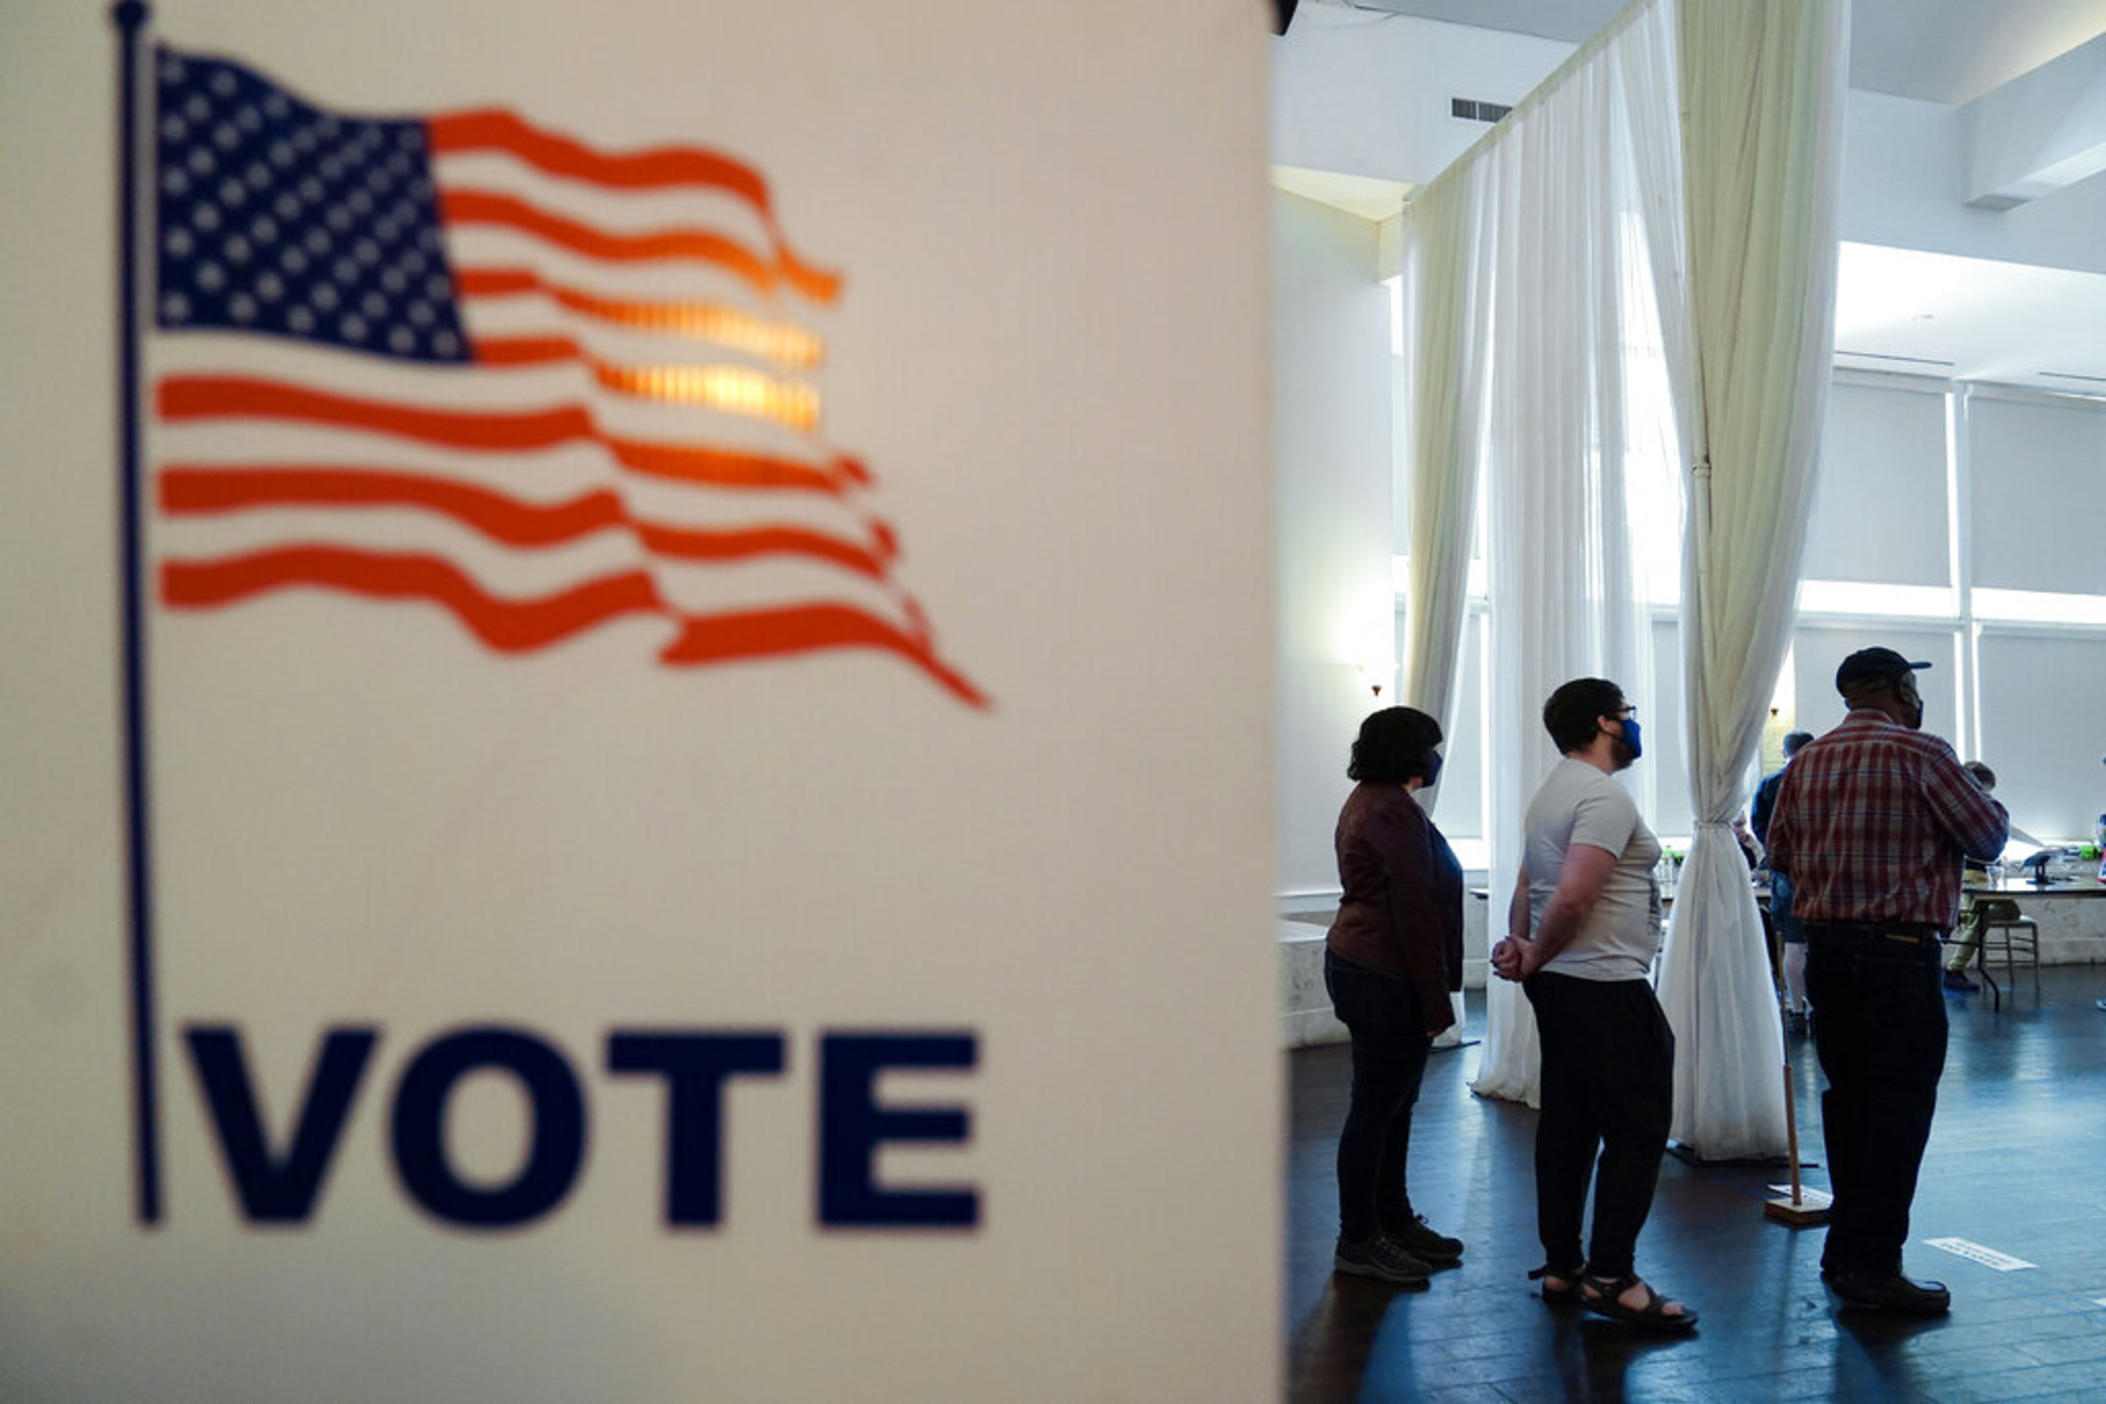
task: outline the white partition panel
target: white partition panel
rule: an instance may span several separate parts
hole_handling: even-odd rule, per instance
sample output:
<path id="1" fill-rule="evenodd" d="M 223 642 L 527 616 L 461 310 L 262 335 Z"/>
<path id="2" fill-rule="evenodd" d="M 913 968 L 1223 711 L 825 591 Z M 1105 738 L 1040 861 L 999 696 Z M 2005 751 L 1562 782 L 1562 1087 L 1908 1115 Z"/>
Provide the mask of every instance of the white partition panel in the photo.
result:
<path id="1" fill-rule="evenodd" d="M 1679 621 L 1669 618 L 1655 620 L 1652 627 L 1653 695 L 1649 712 L 1643 717 L 1645 754 L 1641 764 L 1651 769 L 1647 781 L 1653 788 L 1653 796 L 1647 819 L 1657 834 L 1688 835 L 1694 828 L 1689 789 L 1682 644 Z"/>
<path id="2" fill-rule="evenodd" d="M 1897 649 L 1913 661 L 1929 661 L 1934 668 L 1918 675 L 1918 686 L 1924 700 L 1924 729 L 1947 739 L 1966 756 L 1957 729 L 1960 707 L 1959 636 L 1956 628 L 1849 624 L 1835 625 L 1802 623 L 1793 635 L 1796 727 L 1821 735 L 1844 719 L 1845 709 L 1833 683 L 1840 661 L 1856 650 L 1877 645 Z"/>
<path id="3" fill-rule="evenodd" d="M 2013 822 L 2043 840 L 2090 838 L 2097 817 L 2106 805 L 2106 633 L 2032 633 L 2000 630 L 1984 632 L 1979 644 L 1983 758 L 2000 779 L 1997 795 L 2011 811 Z"/>
<path id="4" fill-rule="evenodd" d="M 1946 400 L 1940 393 L 1839 383 L 1831 386 L 1802 575 L 1808 579 L 1932 586 L 1949 586 Z"/>
<path id="5" fill-rule="evenodd" d="M 1466 617 L 1462 633 L 1462 649 L 1455 703 L 1449 716 L 1441 718 L 1447 735 L 1443 776 L 1436 816 L 1438 824 L 1450 838 L 1481 837 L 1485 831 L 1486 735 L 1484 725 L 1484 613 L 1474 612 Z"/>
<path id="6" fill-rule="evenodd" d="M 2106 594 L 2106 407 L 2072 401 L 2064 404 L 1999 400 L 1976 394 L 1968 404 L 1971 449 L 1974 583 L 1980 587 L 2076 594 Z"/>

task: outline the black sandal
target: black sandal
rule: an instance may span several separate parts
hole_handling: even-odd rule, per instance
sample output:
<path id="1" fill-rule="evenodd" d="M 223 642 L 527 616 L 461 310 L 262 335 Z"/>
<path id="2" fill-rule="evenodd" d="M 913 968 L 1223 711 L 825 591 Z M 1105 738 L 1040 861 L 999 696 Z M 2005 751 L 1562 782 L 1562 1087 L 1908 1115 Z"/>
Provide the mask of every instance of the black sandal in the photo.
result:
<path id="1" fill-rule="evenodd" d="M 1564 1279 L 1567 1285 L 1562 1288 L 1553 1288 L 1546 1282 L 1540 1290 L 1540 1297 L 1546 1304 L 1560 1306 L 1581 1304 L 1580 1285 L 1585 1273 L 1585 1264 L 1572 1271 L 1557 1270 L 1546 1264 L 1528 1273 L 1529 1280 L 1534 1281 L 1555 1277 Z"/>
<path id="2" fill-rule="evenodd" d="M 1645 1330 L 1676 1333 L 1684 1332 L 1694 1327 L 1698 1319 L 1698 1312 L 1684 1304 L 1681 1313 L 1668 1313 L 1663 1309 L 1667 1302 L 1648 1284 L 1642 1283 L 1634 1272 L 1613 1280 L 1587 1275 L 1580 1280 L 1579 1303 L 1596 1314 Z M 1643 1286 L 1648 1297 L 1643 1308 L 1630 1308 L 1617 1299 L 1633 1286 Z"/>

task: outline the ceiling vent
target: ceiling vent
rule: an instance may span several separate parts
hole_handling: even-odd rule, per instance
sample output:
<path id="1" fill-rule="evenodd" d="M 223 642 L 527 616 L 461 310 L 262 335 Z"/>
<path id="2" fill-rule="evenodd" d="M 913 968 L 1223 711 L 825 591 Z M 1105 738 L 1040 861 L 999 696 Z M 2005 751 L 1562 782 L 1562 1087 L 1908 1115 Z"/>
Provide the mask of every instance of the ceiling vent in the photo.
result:
<path id="1" fill-rule="evenodd" d="M 1512 105 L 1462 98 L 1451 98 L 1451 116 L 1461 119 L 1495 123 L 1510 113 Z"/>

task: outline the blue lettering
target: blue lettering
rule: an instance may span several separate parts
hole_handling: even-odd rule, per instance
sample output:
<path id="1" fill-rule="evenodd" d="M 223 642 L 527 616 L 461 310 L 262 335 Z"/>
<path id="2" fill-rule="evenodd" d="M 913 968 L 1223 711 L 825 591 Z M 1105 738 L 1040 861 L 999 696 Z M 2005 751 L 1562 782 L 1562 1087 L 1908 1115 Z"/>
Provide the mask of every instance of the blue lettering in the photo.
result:
<path id="1" fill-rule="evenodd" d="M 388 1141 L 399 1185 L 415 1204 L 447 1224 L 479 1229 L 515 1228 L 550 1214 L 569 1196 L 588 1149 L 585 1095 L 571 1065 L 559 1048 L 519 1029 L 481 1025 L 440 1034 L 409 1058 L 396 1084 Z M 886 1070 L 971 1071 L 977 1065 L 977 1035 L 970 1031 L 824 1032 L 819 1040 L 816 1134 L 817 1218 L 827 1228 L 966 1229 L 981 1223 L 981 1194 L 969 1183 L 890 1188 L 877 1180 L 878 1154 L 887 1143 L 962 1144 L 970 1140 L 970 1112 L 961 1106 L 880 1104 L 877 1084 Z M 375 1026 L 340 1025 L 326 1030 L 285 1140 L 273 1146 L 239 1029 L 223 1023 L 186 1026 L 183 1038 L 234 1197 L 247 1221 L 295 1225 L 312 1219 L 380 1035 Z M 657 1075 L 666 1085 L 664 1219 L 674 1227 L 714 1227 L 725 1219 L 726 1084 L 741 1075 L 780 1076 L 787 1064 L 787 1035 L 779 1030 L 611 1029 L 606 1040 L 606 1071 L 611 1075 Z M 461 1079 L 484 1069 L 510 1074 L 528 1098 L 529 1136 L 521 1164 L 500 1184 L 464 1180 L 449 1157 L 444 1131 L 452 1096 Z"/>
<path id="2" fill-rule="evenodd" d="M 716 1225 L 721 1217 L 723 1086 L 729 1077 L 742 1073 L 780 1074 L 785 1064 L 785 1039 L 777 1033 L 719 1034 L 692 1032 L 617 1032 L 608 1037 L 609 1073 L 661 1073 L 667 1080 L 666 1220 L 675 1226 Z"/>
<path id="3" fill-rule="evenodd" d="M 190 1059 L 218 1136 L 223 1163 L 245 1217 L 259 1223 L 301 1222 L 310 1217 L 378 1034 L 371 1028 L 335 1028 L 325 1035 L 316 1067 L 296 1117 L 289 1151 L 277 1157 L 269 1149 L 238 1030 L 226 1025 L 192 1025 L 184 1031 Z"/>
<path id="4" fill-rule="evenodd" d="M 582 1163 L 586 1133 L 583 1095 L 569 1065 L 560 1052 L 531 1035 L 502 1028 L 471 1028 L 437 1038 L 418 1053 L 402 1074 L 393 1109 L 392 1142 L 397 1171 L 407 1192 L 428 1211 L 449 1223 L 476 1228 L 517 1227 L 550 1211 L 568 1194 Z M 445 1107 L 460 1078 L 481 1068 L 500 1068 L 517 1078 L 529 1097 L 532 1133 L 523 1165 L 509 1183 L 484 1189 L 460 1179 L 447 1159 L 443 1134 Z"/>
<path id="5" fill-rule="evenodd" d="M 822 1036 L 819 1171 L 819 1217 L 826 1227 L 973 1227 L 979 1223 L 979 1197 L 970 1185 L 890 1191 L 875 1182 L 875 1155 L 882 1142 L 965 1142 L 970 1132 L 965 1110 L 952 1107 L 883 1108 L 875 1101 L 875 1080 L 886 1068 L 971 1069 L 976 1063 L 976 1038 L 970 1033 L 936 1034 L 874 1033 L 829 1033 Z"/>

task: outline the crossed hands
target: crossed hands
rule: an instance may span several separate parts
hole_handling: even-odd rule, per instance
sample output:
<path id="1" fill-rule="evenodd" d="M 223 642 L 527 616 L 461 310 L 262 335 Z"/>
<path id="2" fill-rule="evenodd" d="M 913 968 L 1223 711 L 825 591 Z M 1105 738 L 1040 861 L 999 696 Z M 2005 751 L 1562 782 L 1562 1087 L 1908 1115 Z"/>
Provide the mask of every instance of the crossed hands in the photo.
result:
<path id="1" fill-rule="evenodd" d="M 1542 965 L 1541 947 L 1535 941 L 1521 940 L 1509 936 L 1500 940 L 1491 951 L 1490 962 L 1494 973 L 1503 979 L 1516 982 L 1524 980 Z"/>

